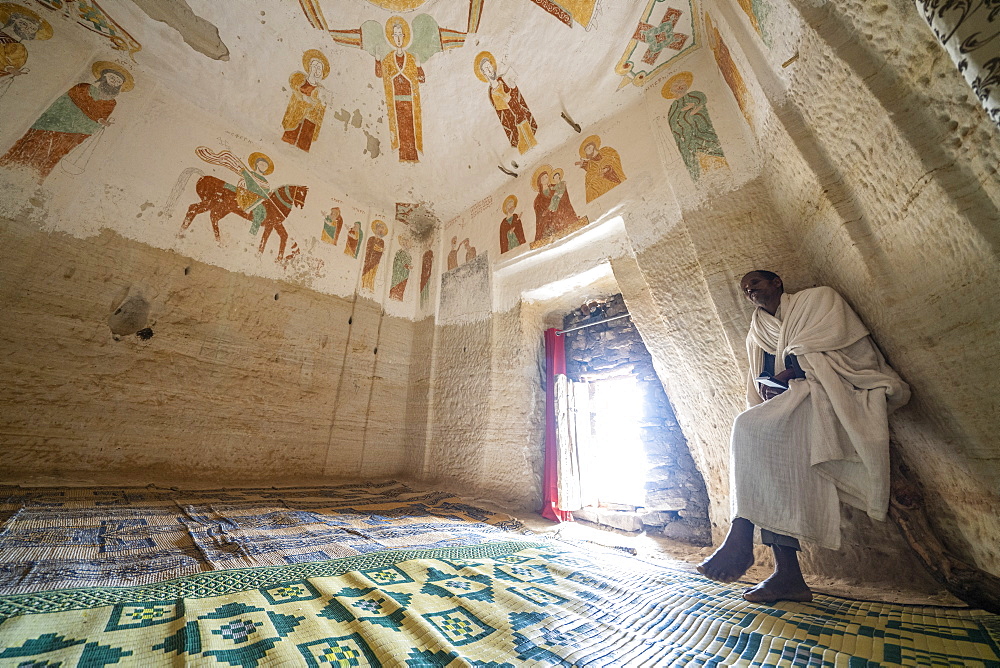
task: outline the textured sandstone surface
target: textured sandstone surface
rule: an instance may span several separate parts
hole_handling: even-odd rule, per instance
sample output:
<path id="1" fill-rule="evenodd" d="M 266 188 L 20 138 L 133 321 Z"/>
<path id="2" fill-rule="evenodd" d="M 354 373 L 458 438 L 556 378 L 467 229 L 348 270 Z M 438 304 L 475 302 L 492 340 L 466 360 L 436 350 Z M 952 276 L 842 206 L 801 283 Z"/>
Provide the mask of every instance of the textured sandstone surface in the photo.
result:
<path id="1" fill-rule="evenodd" d="M 5 252 L 0 268 L 0 344 L 4 353 L 0 361 L 0 432 L 3 444 L 2 478 L 6 481 L 59 478 L 113 472 L 132 482 L 173 478 L 246 482 L 314 475 L 378 477 L 399 474 L 403 463 L 413 321 L 383 316 L 379 307 L 364 299 L 353 302 L 283 283 L 251 279 L 107 233 L 82 241 L 62 234 L 41 232 L 26 224 L 2 220 L 0 234 Z M 150 303 L 151 339 L 128 336 L 116 341 L 107 320 L 129 294 L 142 294 Z"/>

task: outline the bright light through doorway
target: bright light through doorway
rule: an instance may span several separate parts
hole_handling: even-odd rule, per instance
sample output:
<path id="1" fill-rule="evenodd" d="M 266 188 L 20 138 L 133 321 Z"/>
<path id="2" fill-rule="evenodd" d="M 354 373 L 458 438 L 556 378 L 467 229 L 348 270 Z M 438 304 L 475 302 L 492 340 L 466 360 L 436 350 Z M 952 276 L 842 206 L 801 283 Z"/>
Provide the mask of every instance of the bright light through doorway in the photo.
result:
<path id="1" fill-rule="evenodd" d="M 647 470 L 647 465 L 640 435 L 639 425 L 642 418 L 644 397 L 633 377 L 623 377 L 593 382 L 590 408 L 593 415 L 593 427 L 592 474 L 588 477 L 596 487 L 596 496 L 600 505 L 619 504 L 643 507 L 645 494 L 644 487 Z"/>

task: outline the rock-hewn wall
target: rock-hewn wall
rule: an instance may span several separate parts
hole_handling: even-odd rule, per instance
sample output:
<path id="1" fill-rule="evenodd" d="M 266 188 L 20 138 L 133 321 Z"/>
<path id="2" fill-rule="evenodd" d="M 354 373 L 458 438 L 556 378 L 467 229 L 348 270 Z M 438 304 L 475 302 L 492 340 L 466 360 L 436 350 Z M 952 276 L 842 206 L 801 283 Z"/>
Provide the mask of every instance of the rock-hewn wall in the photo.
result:
<path id="1" fill-rule="evenodd" d="M 762 176 L 722 195 L 703 194 L 701 201 L 683 201 L 681 216 L 652 207 L 625 218 L 631 236 L 647 220 L 674 220 L 672 229 L 637 253 L 637 267 L 620 260 L 615 272 L 633 316 L 648 343 L 710 489 L 717 535 L 726 530 L 728 507 L 714 503 L 727 486 L 728 432 L 733 416 L 742 409 L 746 363 L 742 342 L 751 311 L 735 288 L 741 274 L 753 268 L 770 268 L 782 274 L 791 291 L 823 283 L 836 287 L 852 303 L 892 363 L 914 389 L 914 400 L 890 420 L 903 456 L 920 475 L 928 492 L 932 522 L 960 556 L 993 573 L 999 572 L 996 514 L 986 510 L 998 505 L 998 451 L 991 435 L 997 430 L 998 354 L 996 347 L 998 198 L 1000 187 L 996 174 L 1000 138 L 947 58 L 938 48 L 910 2 L 872 3 L 842 1 L 813 8 L 812 3 L 796 2 L 804 20 L 797 46 L 798 56 L 787 72 L 765 57 L 750 28 L 743 24 L 740 37 L 771 110 L 758 126 Z M 910 557 L 893 526 L 875 523 L 845 507 L 844 548 L 838 553 L 809 551 L 806 567 L 819 572 L 884 579 L 879 563 Z M 737 11 L 722 12 L 739 33 Z"/>
<path id="2" fill-rule="evenodd" d="M 0 406 L 3 461 L 0 472 L 5 481 L 75 479 L 249 481 L 261 482 L 315 475 L 378 477 L 403 474 L 407 394 L 414 322 L 385 316 L 378 305 L 362 298 L 356 301 L 321 294 L 295 285 L 242 276 L 106 232 L 83 240 L 63 234 L 39 231 L 33 222 L 0 220 L 0 350 Z M 141 295 L 150 303 L 149 324 L 154 336 L 145 341 L 132 334 L 115 341 L 108 319 L 128 295 Z"/>

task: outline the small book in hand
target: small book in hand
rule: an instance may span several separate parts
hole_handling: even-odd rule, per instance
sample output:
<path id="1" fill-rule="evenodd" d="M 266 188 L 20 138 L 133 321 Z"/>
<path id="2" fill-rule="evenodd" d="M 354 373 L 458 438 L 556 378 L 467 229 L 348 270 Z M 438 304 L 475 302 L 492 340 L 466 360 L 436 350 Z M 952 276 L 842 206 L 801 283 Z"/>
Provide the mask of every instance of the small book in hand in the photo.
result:
<path id="1" fill-rule="evenodd" d="M 785 390 L 789 389 L 787 383 L 775 379 L 773 376 L 763 373 L 757 377 L 756 382 L 762 385 Z"/>

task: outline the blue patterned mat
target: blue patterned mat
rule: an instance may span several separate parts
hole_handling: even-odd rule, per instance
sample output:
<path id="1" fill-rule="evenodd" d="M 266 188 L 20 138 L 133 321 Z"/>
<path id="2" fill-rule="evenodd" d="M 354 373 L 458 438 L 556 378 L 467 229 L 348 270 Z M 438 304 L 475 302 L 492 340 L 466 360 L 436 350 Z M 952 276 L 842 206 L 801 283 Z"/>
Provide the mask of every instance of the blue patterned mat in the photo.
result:
<path id="1" fill-rule="evenodd" d="M 469 506 L 447 492 L 415 492 L 398 482 L 309 488 L 274 488 L 227 490 L 177 490 L 158 488 L 24 488 L 0 485 L 0 594 L 89 586 L 124 586 L 149 583 L 212 570 L 279 565 L 325 560 L 385 550 L 473 545 L 495 539 L 502 531 L 520 528 L 520 523 L 509 516 Z"/>
<path id="2" fill-rule="evenodd" d="M 467 547 L 377 552 L 330 561 L 210 572 L 141 587 L 77 589 L 0 597 L 0 666 L 198 665 L 203 666 L 474 666 L 498 668 L 520 666 L 1000 666 L 999 617 L 978 611 L 851 601 L 824 596 L 809 604 L 753 605 L 739 598 L 740 586 L 717 585 L 681 568 L 651 563 L 616 553 L 595 553 L 567 545 L 500 542 Z"/>

